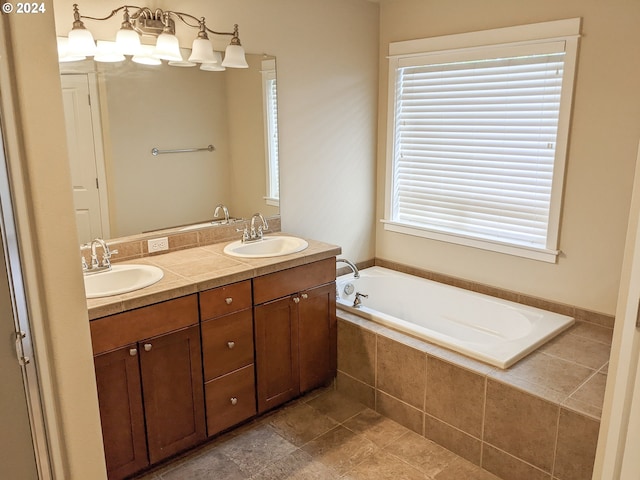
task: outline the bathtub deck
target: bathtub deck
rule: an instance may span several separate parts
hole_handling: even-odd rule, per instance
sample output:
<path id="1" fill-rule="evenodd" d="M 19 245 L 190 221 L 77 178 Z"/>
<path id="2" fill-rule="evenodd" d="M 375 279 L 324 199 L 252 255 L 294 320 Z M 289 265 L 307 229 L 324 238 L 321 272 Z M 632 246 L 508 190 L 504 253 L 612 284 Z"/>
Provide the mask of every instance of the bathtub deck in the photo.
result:
<path id="1" fill-rule="evenodd" d="M 590 478 L 602 409 L 611 344 L 612 329 L 580 320 L 570 329 L 508 369 L 501 370 L 338 309 L 339 326 L 338 341 L 338 390 L 503 478 L 513 478 L 513 472 L 520 472 L 517 478 Z"/>

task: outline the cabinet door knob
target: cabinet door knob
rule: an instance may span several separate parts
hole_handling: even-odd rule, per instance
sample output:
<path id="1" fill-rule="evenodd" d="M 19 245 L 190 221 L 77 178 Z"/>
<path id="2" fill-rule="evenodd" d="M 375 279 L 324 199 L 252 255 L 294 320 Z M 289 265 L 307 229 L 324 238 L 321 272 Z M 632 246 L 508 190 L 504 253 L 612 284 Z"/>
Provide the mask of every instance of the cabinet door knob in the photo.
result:
<path id="1" fill-rule="evenodd" d="M 308 298 L 308 294 L 306 293 L 302 293 L 301 295 L 302 299 L 306 299 Z"/>
<path id="2" fill-rule="evenodd" d="M 129 351 L 130 356 L 136 356 L 137 354 L 137 349 L 135 348 L 131 348 Z"/>
<path id="3" fill-rule="evenodd" d="M 300 302 L 300 298 L 298 297 L 293 297 L 293 299 L 294 303 L 298 304 Z"/>
<path id="4" fill-rule="evenodd" d="M 231 404 L 235 406 L 236 405 L 238 401 L 237 397 L 231 397 L 230 400 Z"/>
<path id="5" fill-rule="evenodd" d="M 225 298 L 225 301 L 227 305 L 229 305 L 233 302 L 233 298 L 232 297 L 229 297 Z"/>
<path id="6" fill-rule="evenodd" d="M 231 341 L 227 342 L 227 344 L 229 349 L 233 349 L 235 346 L 235 342 Z"/>
<path id="7" fill-rule="evenodd" d="M 148 352 L 152 349 L 152 344 L 148 343 L 147 343 L 145 344 L 144 345 L 144 350 Z"/>

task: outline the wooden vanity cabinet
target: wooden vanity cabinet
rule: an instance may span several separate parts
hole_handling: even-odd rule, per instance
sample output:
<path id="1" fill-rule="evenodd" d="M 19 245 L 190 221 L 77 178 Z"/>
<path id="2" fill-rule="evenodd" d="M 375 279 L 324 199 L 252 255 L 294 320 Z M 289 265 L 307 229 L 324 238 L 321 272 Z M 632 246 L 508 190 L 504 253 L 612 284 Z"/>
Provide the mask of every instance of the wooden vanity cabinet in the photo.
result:
<path id="1" fill-rule="evenodd" d="M 255 337 L 257 376 L 257 400 L 259 413 L 269 410 L 305 392 L 328 382 L 335 376 L 336 367 L 337 336 L 335 302 L 335 258 L 331 258 L 258 277 L 253 280 Z"/>
<path id="2" fill-rule="evenodd" d="M 200 305 L 207 427 L 207 434 L 211 436 L 256 415 L 252 296 L 251 281 L 247 280 L 200 293 Z"/>
<path id="3" fill-rule="evenodd" d="M 108 475 L 110 479 L 119 479 L 199 443 L 206 438 L 200 336 L 197 295 L 192 295 L 92 321 L 90 325 L 94 355 L 99 402 Z"/>

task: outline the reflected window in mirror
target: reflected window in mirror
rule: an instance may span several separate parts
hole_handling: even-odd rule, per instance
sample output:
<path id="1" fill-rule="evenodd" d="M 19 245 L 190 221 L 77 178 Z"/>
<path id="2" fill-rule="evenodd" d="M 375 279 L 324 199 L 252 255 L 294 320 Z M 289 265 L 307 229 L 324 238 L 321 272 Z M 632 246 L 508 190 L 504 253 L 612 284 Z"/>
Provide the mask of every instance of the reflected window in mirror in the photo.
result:
<path id="1" fill-rule="evenodd" d="M 262 60 L 263 98 L 264 109 L 266 174 L 266 193 L 265 200 L 268 205 L 279 206 L 279 172 L 278 149 L 278 128 L 277 105 L 277 85 L 275 59 Z"/>

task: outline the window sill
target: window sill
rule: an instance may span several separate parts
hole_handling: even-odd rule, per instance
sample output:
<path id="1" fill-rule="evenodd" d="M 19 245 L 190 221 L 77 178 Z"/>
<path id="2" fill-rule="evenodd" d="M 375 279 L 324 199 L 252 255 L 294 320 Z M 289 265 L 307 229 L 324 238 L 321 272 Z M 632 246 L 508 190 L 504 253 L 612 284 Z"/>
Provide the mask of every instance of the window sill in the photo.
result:
<path id="1" fill-rule="evenodd" d="M 413 225 L 404 224 L 383 219 L 384 229 L 388 231 L 441 241 L 505 254 L 551 263 L 556 263 L 560 250 L 555 250 L 534 248 L 481 239 L 435 231 Z"/>

